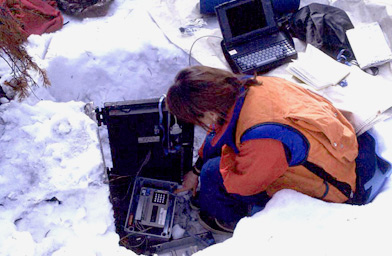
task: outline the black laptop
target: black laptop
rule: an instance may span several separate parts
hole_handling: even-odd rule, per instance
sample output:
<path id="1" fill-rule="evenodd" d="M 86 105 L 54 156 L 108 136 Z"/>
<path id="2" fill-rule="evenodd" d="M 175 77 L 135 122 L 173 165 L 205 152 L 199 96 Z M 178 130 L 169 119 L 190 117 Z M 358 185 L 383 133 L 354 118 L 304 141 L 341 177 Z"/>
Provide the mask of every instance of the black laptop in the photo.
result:
<path id="1" fill-rule="evenodd" d="M 297 57 L 292 38 L 286 33 L 279 29 L 275 20 L 271 0 L 234 0 L 218 5 L 215 9 L 223 37 L 221 44 L 224 55 L 234 73 L 254 74 L 254 72 L 262 73 L 288 62 L 292 59 Z"/>

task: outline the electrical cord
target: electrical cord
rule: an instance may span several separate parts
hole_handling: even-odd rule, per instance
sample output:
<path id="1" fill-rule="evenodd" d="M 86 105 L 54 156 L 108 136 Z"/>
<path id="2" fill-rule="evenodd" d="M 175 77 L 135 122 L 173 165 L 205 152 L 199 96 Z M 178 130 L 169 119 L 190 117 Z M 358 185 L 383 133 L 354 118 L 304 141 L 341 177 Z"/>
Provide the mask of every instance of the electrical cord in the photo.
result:
<path id="1" fill-rule="evenodd" d="M 163 124 L 163 109 L 162 105 L 164 100 L 165 100 L 166 96 L 165 94 L 162 94 L 159 100 L 158 106 L 159 118 L 159 126 L 162 132 L 162 143 L 163 145 L 166 138 L 165 132 L 165 128 Z M 164 145 L 163 146 L 164 148 Z"/>
<path id="2" fill-rule="evenodd" d="M 135 180 L 137 179 L 141 172 L 143 168 L 149 161 L 151 157 L 151 151 L 150 149 L 146 156 L 145 160 L 144 160 L 136 174 L 135 178 L 133 179 Z M 130 182 L 126 193 L 124 197 L 120 200 L 122 201 L 126 199 L 130 191 L 131 185 L 132 187 L 132 182 Z"/>
<path id="3" fill-rule="evenodd" d="M 121 236 L 120 243 L 122 244 L 126 247 L 135 248 L 137 248 L 144 244 L 146 241 L 146 237 L 144 236 L 134 236 L 134 234 L 130 233 L 126 235 L 122 237 Z M 136 237 L 133 239 L 139 243 L 135 244 L 126 244 L 125 241 L 126 239 L 128 242 L 131 240 L 127 239 L 131 237 Z M 140 242 L 136 240 L 141 240 L 141 242 Z"/>
<path id="4" fill-rule="evenodd" d="M 189 66 L 191 66 L 191 64 L 192 50 L 194 46 L 197 41 L 203 38 L 210 37 L 221 39 L 223 39 L 222 37 L 211 35 L 205 35 L 207 36 L 202 36 L 198 38 L 192 43 L 189 53 L 189 57 L 188 62 L 189 62 Z"/>

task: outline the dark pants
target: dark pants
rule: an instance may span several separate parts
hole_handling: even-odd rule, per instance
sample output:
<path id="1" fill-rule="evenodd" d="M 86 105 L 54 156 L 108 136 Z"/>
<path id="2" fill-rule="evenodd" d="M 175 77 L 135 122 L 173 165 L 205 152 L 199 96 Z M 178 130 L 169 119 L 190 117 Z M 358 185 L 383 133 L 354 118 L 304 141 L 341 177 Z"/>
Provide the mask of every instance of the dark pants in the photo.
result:
<path id="1" fill-rule="evenodd" d="M 216 156 L 206 161 L 201 170 L 200 181 L 201 184 L 199 197 L 200 207 L 201 211 L 224 222 L 237 222 L 243 217 L 248 216 L 257 211 L 262 210 L 270 198 L 265 192 L 256 195 L 248 196 L 241 196 L 237 194 L 232 194 L 227 192 L 223 184 L 223 180 L 221 175 L 219 166 L 221 158 Z M 376 154 L 374 138 L 367 132 L 358 137 L 359 149 L 359 153 L 356 160 L 357 168 L 357 186 L 354 198 L 350 199 L 347 203 L 352 204 L 365 204 L 371 202 L 381 189 L 385 181 L 391 175 L 391 164 L 381 158 Z"/>
<path id="2" fill-rule="evenodd" d="M 359 149 L 358 156 L 356 159 L 356 170 L 357 174 L 356 185 L 357 183 L 356 191 L 353 198 L 346 203 L 358 205 L 366 204 L 372 201 L 381 190 L 386 180 L 391 174 L 391 164 L 377 155 L 376 150 L 376 141 L 367 131 L 358 137 L 358 141 Z"/>
<path id="3" fill-rule="evenodd" d="M 265 192 L 250 196 L 243 196 L 236 194 L 232 194 L 227 192 L 223 184 L 223 180 L 220 171 L 219 165 L 220 161 L 220 157 L 216 157 L 208 160 L 202 167 L 200 178 L 200 192 L 199 196 L 200 208 L 201 211 L 224 222 L 238 222 L 243 217 L 253 214 L 255 211 L 263 209 L 263 208 L 270 198 Z"/>

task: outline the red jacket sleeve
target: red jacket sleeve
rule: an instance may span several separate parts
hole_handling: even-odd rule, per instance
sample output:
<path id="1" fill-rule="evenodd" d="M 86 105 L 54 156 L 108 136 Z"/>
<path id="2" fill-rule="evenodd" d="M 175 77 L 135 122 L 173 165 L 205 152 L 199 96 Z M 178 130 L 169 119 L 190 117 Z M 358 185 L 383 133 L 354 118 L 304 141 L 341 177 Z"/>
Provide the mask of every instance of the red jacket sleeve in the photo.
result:
<path id="1" fill-rule="evenodd" d="M 288 165 L 283 145 L 280 141 L 272 139 L 255 139 L 244 142 L 240 145 L 238 155 L 229 147 L 225 145 L 222 149 L 222 154 L 220 166 L 220 170 L 224 181 L 224 185 L 229 193 L 235 193 L 245 196 L 257 194 L 263 191 L 286 171 L 288 167 Z"/>

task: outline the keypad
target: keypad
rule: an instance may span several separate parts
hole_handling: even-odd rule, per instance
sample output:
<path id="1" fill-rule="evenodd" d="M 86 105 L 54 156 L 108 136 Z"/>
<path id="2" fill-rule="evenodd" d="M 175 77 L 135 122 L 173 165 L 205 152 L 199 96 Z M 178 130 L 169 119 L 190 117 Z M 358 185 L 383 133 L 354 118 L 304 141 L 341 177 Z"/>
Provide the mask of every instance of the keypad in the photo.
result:
<path id="1" fill-rule="evenodd" d="M 152 201 L 154 203 L 162 204 L 166 204 L 167 195 L 163 193 L 155 192 L 154 193 Z"/>

